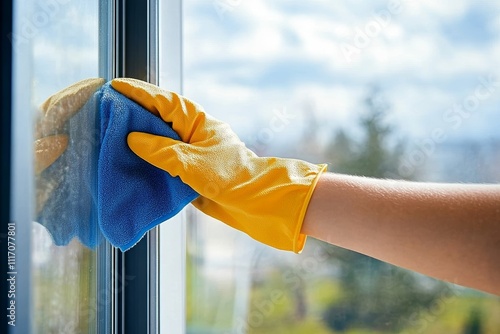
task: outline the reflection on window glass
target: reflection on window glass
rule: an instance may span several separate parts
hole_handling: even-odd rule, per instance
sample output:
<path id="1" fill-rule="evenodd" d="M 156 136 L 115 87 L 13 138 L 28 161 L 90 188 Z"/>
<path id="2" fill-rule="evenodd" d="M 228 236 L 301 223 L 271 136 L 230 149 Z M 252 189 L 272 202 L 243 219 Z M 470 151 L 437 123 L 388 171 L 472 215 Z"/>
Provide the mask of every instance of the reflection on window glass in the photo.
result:
<path id="1" fill-rule="evenodd" d="M 46 165 L 41 167 L 36 163 L 36 212 L 32 230 L 32 254 L 31 258 L 33 319 L 32 328 L 37 333 L 94 333 L 97 328 L 96 271 L 97 255 L 95 250 L 83 245 L 80 239 L 70 237 L 73 230 L 81 227 L 67 225 L 69 221 L 66 215 L 71 214 L 76 217 L 82 212 L 79 208 L 89 205 L 83 197 L 74 197 L 82 191 L 70 185 L 63 190 L 62 183 L 68 184 L 67 173 L 71 170 L 76 158 L 80 159 L 79 163 L 92 160 L 90 156 L 83 155 L 69 157 L 63 147 L 79 144 L 78 139 L 68 135 L 70 131 L 69 121 L 57 125 L 60 118 L 43 115 L 41 104 L 59 91 L 82 79 L 98 77 L 98 2 L 56 1 L 40 1 L 31 2 L 31 12 L 21 16 L 30 30 L 25 30 L 27 41 L 31 44 L 32 54 L 32 72 L 31 82 L 33 95 L 31 100 L 35 110 L 33 117 L 35 125 L 35 140 L 53 135 L 67 137 L 55 137 L 45 141 L 45 148 L 54 159 L 44 155 Z M 71 213 L 67 207 L 60 207 L 65 202 L 53 200 L 57 196 L 73 196 L 74 202 Z M 67 113 L 74 105 L 72 99 L 56 112 Z M 88 148 L 79 152 L 90 152 Z M 42 216 L 46 218 L 42 226 Z"/>
<path id="2" fill-rule="evenodd" d="M 498 133 L 500 97 L 498 79 L 500 52 L 500 4 L 495 1 L 425 1 L 365 2 L 213 1 L 185 0 L 184 8 L 184 94 L 202 105 L 211 114 L 229 123 L 250 148 L 259 154 L 298 158 L 318 163 L 327 162 L 331 171 L 382 178 L 408 179 L 418 181 L 499 183 L 500 139 Z M 219 222 L 193 211 L 188 218 L 187 309 L 188 333 L 495 333 L 500 331 L 498 298 L 401 269 L 362 255 L 309 239 L 302 254 L 298 255 L 281 252 L 259 244 Z"/>

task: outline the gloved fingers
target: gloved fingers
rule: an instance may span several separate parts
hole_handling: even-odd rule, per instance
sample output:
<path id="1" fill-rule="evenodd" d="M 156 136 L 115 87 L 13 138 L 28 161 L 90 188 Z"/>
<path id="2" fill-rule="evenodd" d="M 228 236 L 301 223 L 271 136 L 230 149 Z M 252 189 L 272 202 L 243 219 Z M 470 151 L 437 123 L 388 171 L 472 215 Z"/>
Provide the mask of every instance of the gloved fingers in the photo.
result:
<path id="1" fill-rule="evenodd" d="M 164 91 L 157 86 L 140 80 L 127 78 L 119 78 L 111 80 L 112 87 L 120 93 L 140 105 L 147 110 L 157 116 L 161 117 L 156 99 L 163 96 L 166 103 L 169 105 L 171 104 L 171 99 L 168 95 L 168 92 Z M 163 119 L 167 122 L 171 122 L 172 121 Z"/>
<path id="2" fill-rule="evenodd" d="M 75 113 L 79 111 L 90 98 L 98 88 L 104 84 L 105 80 L 101 78 L 92 78 L 80 81 L 58 92 L 47 99 L 40 107 L 41 114 L 35 126 L 35 139 L 37 139 L 62 132 L 65 124 Z"/>
<path id="3" fill-rule="evenodd" d="M 127 138 L 128 145 L 135 154 L 144 160 L 160 169 L 167 171 L 171 176 L 179 176 L 179 166 L 182 165 L 179 161 L 179 155 L 182 155 L 186 153 L 182 147 L 186 147 L 186 144 L 180 141 L 167 137 L 160 136 L 147 133 L 137 132 L 130 132 Z"/>
<path id="4" fill-rule="evenodd" d="M 54 136 L 49 136 L 39 139 L 34 142 L 34 164 L 35 174 L 38 175 L 39 174 L 57 160 L 57 159 L 66 149 L 68 145 L 68 140 L 69 140 L 67 135 L 52 135 Z"/>
<path id="5" fill-rule="evenodd" d="M 147 110 L 157 116 L 161 117 L 165 122 L 170 123 L 173 128 L 185 143 L 192 143 L 205 138 L 204 127 L 207 118 L 201 107 L 195 103 L 173 92 L 164 90 L 155 85 L 140 80 L 125 78 L 118 78 L 111 81 L 112 87 L 119 92 L 140 105 Z"/>

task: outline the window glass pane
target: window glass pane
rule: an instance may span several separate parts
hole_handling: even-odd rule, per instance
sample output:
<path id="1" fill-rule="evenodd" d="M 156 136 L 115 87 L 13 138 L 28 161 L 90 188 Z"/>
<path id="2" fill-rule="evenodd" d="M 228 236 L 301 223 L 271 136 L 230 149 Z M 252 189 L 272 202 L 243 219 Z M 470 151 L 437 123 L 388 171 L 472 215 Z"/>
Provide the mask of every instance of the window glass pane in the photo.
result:
<path id="1" fill-rule="evenodd" d="M 186 0 L 184 4 L 184 94 L 202 105 L 208 113 L 229 123 L 247 145 L 259 154 L 299 158 L 318 163 L 329 162 L 331 171 L 376 177 L 445 182 L 499 182 L 500 137 L 498 133 L 500 99 L 498 70 L 500 63 L 500 4 L 496 1 L 385 1 L 295 2 L 285 1 L 214 1 Z M 500 331 L 498 298 L 472 290 L 445 283 L 389 265 L 367 257 L 310 239 L 301 255 L 281 252 L 260 244 L 197 211 L 191 210 L 188 217 L 187 308 L 188 333 L 363 333 L 384 332 L 467 333 L 477 332 L 492 333 Z"/>
<path id="2" fill-rule="evenodd" d="M 43 148 L 46 155 L 54 154 L 55 161 L 42 171 L 35 169 L 36 188 L 35 193 L 36 210 L 32 228 L 31 245 L 32 305 L 33 316 L 31 328 L 37 333 L 91 333 L 97 331 L 97 250 L 83 245 L 82 238 L 96 232 L 92 227 L 88 216 L 93 209 L 88 180 L 91 176 L 92 153 L 97 146 L 92 133 L 86 131 L 93 128 L 92 124 L 81 126 L 84 118 L 95 121 L 95 109 L 93 105 L 84 108 L 63 124 L 58 125 L 62 114 L 70 111 L 78 101 L 69 100 L 61 105 L 61 110 L 51 110 L 58 115 L 50 114 L 42 103 L 55 94 L 59 91 L 83 79 L 98 77 L 98 1 L 49 1 L 35 0 L 30 3 L 28 13 L 22 13 L 23 24 L 20 33 L 21 42 L 30 43 L 31 54 L 31 67 L 26 65 L 25 71 L 31 70 L 31 81 L 25 84 L 31 85 L 32 96 L 27 96 L 33 106 L 34 140 L 46 140 Z M 53 135 L 64 135 L 67 140 L 67 145 L 62 154 L 56 150 L 66 145 L 54 138 L 46 139 Z M 74 182 L 76 173 L 82 182 Z"/>

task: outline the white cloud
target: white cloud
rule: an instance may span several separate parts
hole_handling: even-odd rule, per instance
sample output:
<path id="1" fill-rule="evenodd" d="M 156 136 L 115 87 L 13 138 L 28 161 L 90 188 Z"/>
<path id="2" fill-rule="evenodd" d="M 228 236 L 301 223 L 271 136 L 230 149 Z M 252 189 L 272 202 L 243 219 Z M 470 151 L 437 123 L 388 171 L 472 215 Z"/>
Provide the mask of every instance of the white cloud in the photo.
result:
<path id="1" fill-rule="evenodd" d="M 469 0 L 444 1 L 422 0 L 414 1 L 416 0 L 406 0 L 411 11 L 416 15 L 431 15 L 435 17 L 437 16 L 441 19 L 449 19 L 458 17 L 464 14 L 467 9 L 475 3 Z"/>
<path id="2" fill-rule="evenodd" d="M 221 20 L 215 15 L 199 15 L 200 11 L 193 10 L 200 2 L 191 1 L 186 3 L 185 32 L 185 58 L 186 92 L 212 108 L 217 109 L 216 113 L 244 127 L 249 123 L 248 114 L 265 116 L 275 106 L 286 105 L 290 108 L 298 108 L 307 100 L 314 101 L 320 115 L 331 118 L 332 122 L 349 123 L 359 108 L 367 84 L 380 83 L 398 111 L 402 114 L 393 117 L 413 135 L 422 135 L 431 124 L 438 123 L 441 116 L 436 116 L 448 102 L 465 95 L 478 76 L 493 72 L 500 64 L 500 39 L 489 44 L 473 46 L 451 39 L 442 32 L 441 24 L 458 21 L 475 3 L 471 0 L 448 1 L 444 2 L 407 0 L 403 4 L 401 13 L 393 14 L 389 23 L 370 39 L 369 45 L 359 49 L 359 56 L 352 62 L 347 62 L 340 48 L 341 43 L 354 44 L 355 35 L 376 19 L 374 13 L 387 9 L 388 1 L 368 3 L 337 2 L 303 3 L 301 8 L 292 8 L 295 4 L 287 2 L 243 1 Z M 299 70 L 298 81 L 286 76 L 273 78 L 272 82 L 259 82 L 259 76 L 269 75 L 267 71 L 292 60 L 291 66 L 306 66 L 321 69 L 317 82 Z M 416 107 L 419 112 L 408 112 Z M 497 28 L 500 24 L 496 22 L 491 24 Z"/>

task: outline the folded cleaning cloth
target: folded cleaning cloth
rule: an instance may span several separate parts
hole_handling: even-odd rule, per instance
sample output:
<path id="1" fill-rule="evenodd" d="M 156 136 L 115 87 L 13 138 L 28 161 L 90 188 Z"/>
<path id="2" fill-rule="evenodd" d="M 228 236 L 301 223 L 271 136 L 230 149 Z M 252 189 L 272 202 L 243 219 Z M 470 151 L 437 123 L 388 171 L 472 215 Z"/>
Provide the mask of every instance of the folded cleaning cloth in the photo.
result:
<path id="1" fill-rule="evenodd" d="M 38 217 L 38 221 L 48 229 L 57 245 L 66 245 L 75 235 L 87 246 L 92 248 L 99 244 L 103 236 L 114 246 L 126 251 L 136 244 L 151 228 L 172 217 L 199 195 L 177 177 L 173 177 L 136 156 L 127 146 L 127 135 L 133 131 L 147 132 L 180 140 L 179 136 L 162 120 L 116 91 L 107 82 L 92 98 L 69 122 L 69 131 L 70 141 L 66 152 L 51 166 L 43 172 L 47 178 L 60 178 L 60 182 Z"/>

